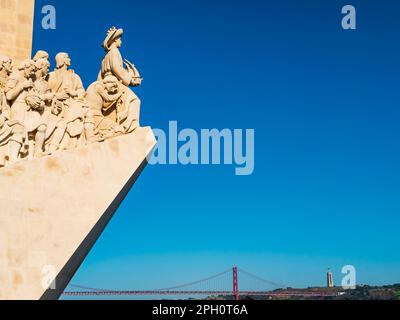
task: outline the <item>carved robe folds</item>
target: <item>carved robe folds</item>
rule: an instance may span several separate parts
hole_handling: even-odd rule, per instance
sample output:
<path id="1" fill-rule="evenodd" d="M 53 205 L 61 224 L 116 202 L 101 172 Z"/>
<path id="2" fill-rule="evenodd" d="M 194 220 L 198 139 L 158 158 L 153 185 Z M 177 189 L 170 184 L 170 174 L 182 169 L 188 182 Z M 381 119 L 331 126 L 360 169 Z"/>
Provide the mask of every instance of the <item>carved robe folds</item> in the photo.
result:
<path id="1" fill-rule="evenodd" d="M 49 73 L 50 63 L 47 51 L 39 50 L 32 59 L 23 60 L 14 70 L 11 58 L 0 55 L 0 167 L 53 154 L 58 151 L 80 147 L 101 141 L 119 135 L 131 133 L 140 126 L 139 121 L 141 101 L 130 88 L 138 86 L 143 82 L 139 72 L 131 62 L 123 59 L 119 50 L 122 44 L 123 30 L 113 27 L 108 30 L 102 46 L 106 51 L 97 81 L 91 84 L 86 92 L 80 77 L 71 68 L 71 58 L 67 52 L 59 52 L 55 57 L 56 66 L 53 72 Z"/>
<path id="2" fill-rule="evenodd" d="M 31 89 L 24 89 L 21 85 L 27 79 L 20 73 L 13 73 L 7 82 L 7 93 L 10 93 L 11 90 L 15 90 L 16 96 L 15 100 L 11 100 L 11 105 L 10 120 L 19 122 L 24 124 L 25 129 L 27 133 L 33 132 L 38 129 L 42 125 L 47 125 L 41 115 L 42 110 L 39 106 L 35 106 L 37 98 L 33 93 Z"/>
<path id="3" fill-rule="evenodd" d="M 117 89 L 114 93 L 107 91 L 102 81 L 97 81 L 89 86 L 86 95 L 86 100 L 91 109 L 90 112 L 93 118 L 94 130 L 95 135 L 99 136 L 100 139 L 105 139 L 116 135 L 125 131 L 117 124 L 117 110 L 119 105 L 123 104 L 123 91 Z M 118 89 L 118 84 L 117 79 L 115 79 L 115 84 Z"/>
<path id="4" fill-rule="evenodd" d="M 65 122 L 62 118 L 61 114 L 63 109 L 63 104 L 54 99 L 54 95 L 51 91 L 47 77 L 42 79 L 37 80 L 34 84 L 34 89 L 39 95 L 45 107 L 42 116 L 47 126 L 45 136 L 45 154 L 52 153 L 59 149 L 62 140 L 65 134 L 66 130 L 66 126 Z"/>
<path id="5" fill-rule="evenodd" d="M 113 47 L 106 54 L 102 62 L 102 68 L 99 76 L 99 80 L 102 80 L 110 75 L 114 76 L 121 82 L 124 93 L 122 98 L 122 102 L 119 108 L 118 116 L 116 120 L 118 124 L 122 125 L 125 131 L 124 133 L 129 133 L 135 130 L 139 125 L 140 109 L 141 101 L 133 91 L 129 87 L 133 81 L 133 75 L 124 68 L 122 57 L 118 48 Z"/>
<path id="6" fill-rule="evenodd" d="M 4 166 L 6 158 L 8 155 L 7 148 L 10 141 L 14 141 L 18 143 L 22 144 L 24 140 L 24 128 L 22 124 L 17 121 L 9 121 L 10 115 L 10 109 L 7 103 L 5 95 L 0 88 L 0 166 Z"/>
<path id="7" fill-rule="evenodd" d="M 49 86 L 52 92 L 56 94 L 56 99 L 64 105 L 62 116 L 67 126 L 67 132 L 70 137 L 77 138 L 83 133 L 84 124 L 83 123 L 85 116 L 84 103 L 84 99 L 83 99 L 85 92 L 82 82 L 79 76 L 74 73 L 73 70 L 56 70 L 50 74 L 49 81 Z"/>

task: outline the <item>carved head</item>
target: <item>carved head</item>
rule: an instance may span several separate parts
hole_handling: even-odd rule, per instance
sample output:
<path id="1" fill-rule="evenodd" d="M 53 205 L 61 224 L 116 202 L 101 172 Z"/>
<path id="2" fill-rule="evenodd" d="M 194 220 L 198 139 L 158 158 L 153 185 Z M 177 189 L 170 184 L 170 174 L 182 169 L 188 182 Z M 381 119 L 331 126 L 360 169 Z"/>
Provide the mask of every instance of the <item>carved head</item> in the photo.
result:
<path id="1" fill-rule="evenodd" d="M 43 77 L 47 76 L 49 72 L 50 64 L 48 60 L 43 58 L 36 61 L 35 64 L 37 71 L 41 74 L 38 76 L 43 76 Z"/>
<path id="2" fill-rule="evenodd" d="M 4 56 L 0 56 L 0 70 L 5 70 L 7 74 L 7 75 L 11 74 L 12 70 L 12 59 L 8 57 Z"/>
<path id="3" fill-rule="evenodd" d="M 117 39 L 116 38 L 115 43 L 116 47 L 119 48 L 122 46 L 122 38 L 121 37 Z"/>
<path id="4" fill-rule="evenodd" d="M 118 92 L 119 83 L 118 79 L 114 76 L 110 75 L 107 75 L 103 80 L 104 87 L 109 94 L 114 94 Z"/>
<path id="5" fill-rule="evenodd" d="M 25 78 L 30 78 L 34 76 L 36 71 L 37 71 L 34 61 L 29 59 L 25 59 L 27 60 L 22 61 L 18 68 L 18 70 L 23 71 Z"/>
<path id="6" fill-rule="evenodd" d="M 58 101 L 55 101 L 52 105 L 51 112 L 52 114 L 57 116 L 62 112 L 63 108 L 63 103 Z"/>
<path id="7" fill-rule="evenodd" d="M 56 62 L 56 68 L 59 69 L 65 66 L 69 67 L 71 64 L 71 60 L 68 54 L 69 53 L 60 52 L 62 53 L 58 53 L 55 58 Z"/>
<path id="8" fill-rule="evenodd" d="M 41 59 L 49 60 L 49 55 L 46 51 L 42 50 L 38 50 L 40 51 L 37 51 L 33 59 L 34 62 L 36 62 Z"/>
<path id="9" fill-rule="evenodd" d="M 122 41 L 123 29 L 118 29 L 114 26 L 108 30 L 107 35 L 103 43 L 103 48 L 107 51 L 109 51 L 113 45 L 117 47 L 118 48 L 122 46 Z"/>

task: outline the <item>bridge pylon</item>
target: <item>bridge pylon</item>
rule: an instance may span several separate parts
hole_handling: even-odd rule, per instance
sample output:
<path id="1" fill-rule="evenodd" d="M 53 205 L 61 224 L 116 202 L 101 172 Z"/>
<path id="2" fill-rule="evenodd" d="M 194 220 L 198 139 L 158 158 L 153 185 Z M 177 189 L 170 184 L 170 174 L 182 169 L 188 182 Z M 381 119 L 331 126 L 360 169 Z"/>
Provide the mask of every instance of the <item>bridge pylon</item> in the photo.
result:
<path id="1" fill-rule="evenodd" d="M 236 301 L 240 300 L 239 299 L 239 294 L 238 277 L 238 269 L 235 265 L 235 267 L 233 267 L 233 294 L 235 298 Z"/>

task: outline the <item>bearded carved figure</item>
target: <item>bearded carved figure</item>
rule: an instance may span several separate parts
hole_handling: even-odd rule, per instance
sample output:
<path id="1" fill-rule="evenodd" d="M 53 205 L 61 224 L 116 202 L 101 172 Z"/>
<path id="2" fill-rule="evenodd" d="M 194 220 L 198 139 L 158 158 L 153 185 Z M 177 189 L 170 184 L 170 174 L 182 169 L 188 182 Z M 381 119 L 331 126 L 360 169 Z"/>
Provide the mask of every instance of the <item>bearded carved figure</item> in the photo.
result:
<path id="1" fill-rule="evenodd" d="M 34 89 L 41 100 L 41 104 L 44 105 L 44 110 L 42 116 L 46 124 L 46 131 L 44 149 L 44 154 L 52 154 L 61 149 L 61 144 L 66 132 L 66 124 L 62 116 L 62 103 L 55 99 L 56 94 L 52 92 L 49 83 L 49 72 L 50 64 L 46 57 L 44 57 L 36 60 L 35 65 L 37 69 L 34 85 Z"/>
<path id="2" fill-rule="evenodd" d="M 134 65 L 122 57 L 120 50 L 122 43 L 123 30 L 112 27 L 108 32 L 102 45 L 106 53 L 102 62 L 97 81 L 91 84 L 86 92 L 80 77 L 71 68 L 71 60 L 69 54 L 64 52 L 58 53 L 55 58 L 56 65 L 54 71 L 49 73 L 50 65 L 48 52 L 41 50 L 37 51 L 32 60 L 26 59 L 13 71 L 12 62 L 8 57 L 0 56 L 0 167 L 23 160 L 28 160 L 52 154 L 59 151 L 85 146 L 86 144 L 97 143 L 119 135 L 131 133 L 140 126 L 139 121 L 141 102 L 131 88 L 141 85 L 143 79 Z"/>
<path id="3" fill-rule="evenodd" d="M 46 128 L 46 122 L 42 116 L 44 109 L 44 104 L 39 94 L 34 89 L 34 84 L 35 74 L 37 70 L 35 64 L 32 60 L 24 60 L 19 66 L 17 70 L 11 74 L 7 82 L 6 89 L 6 96 L 11 108 L 10 117 L 10 121 L 16 121 L 23 124 L 25 133 L 25 144 L 27 144 L 28 153 L 21 146 L 12 150 L 12 158 L 16 157 L 27 157 L 30 159 L 42 156 L 45 138 Z"/>
<path id="4" fill-rule="evenodd" d="M 99 136 L 100 139 L 106 139 L 117 135 L 124 134 L 126 129 L 121 125 L 120 118 L 120 112 L 121 108 L 124 104 L 125 96 L 125 90 L 116 77 L 109 75 L 102 80 L 96 82 L 89 86 L 86 95 L 87 102 L 91 109 L 91 112 L 94 120 L 93 125 L 93 130 L 95 135 Z"/>

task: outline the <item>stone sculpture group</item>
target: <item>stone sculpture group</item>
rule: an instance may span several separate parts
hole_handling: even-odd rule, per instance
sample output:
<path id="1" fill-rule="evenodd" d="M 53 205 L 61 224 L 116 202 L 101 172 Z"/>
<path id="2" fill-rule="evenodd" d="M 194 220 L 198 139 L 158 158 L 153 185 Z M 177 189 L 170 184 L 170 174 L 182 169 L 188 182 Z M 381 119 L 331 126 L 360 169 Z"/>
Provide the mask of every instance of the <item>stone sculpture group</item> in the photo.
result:
<path id="1" fill-rule="evenodd" d="M 49 73 L 50 64 L 48 53 L 41 50 L 36 53 L 33 59 L 24 60 L 14 69 L 12 59 L 0 55 L 0 168 L 20 161 L 33 159 L 93 143 L 100 142 L 112 137 L 133 132 L 139 125 L 140 100 L 130 88 L 140 86 L 142 79 L 138 71 L 132 63 L 123 59 L 119 50 L 122 44 L 123 30 L 112 27 L 107 33 L 103 46 L 106 52 L 97 81 L 93 83 L 85 90 L 80 77 L 70 69 L 71 59 L 67 53 L 58 53 L 55 58 L 56 66 L 54 71 Z"/>

